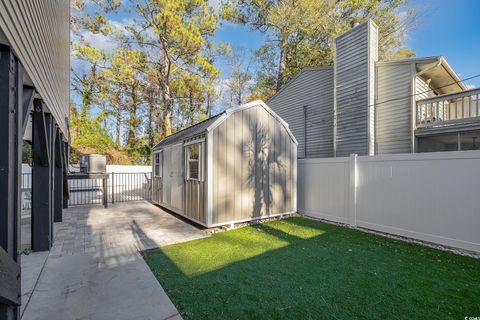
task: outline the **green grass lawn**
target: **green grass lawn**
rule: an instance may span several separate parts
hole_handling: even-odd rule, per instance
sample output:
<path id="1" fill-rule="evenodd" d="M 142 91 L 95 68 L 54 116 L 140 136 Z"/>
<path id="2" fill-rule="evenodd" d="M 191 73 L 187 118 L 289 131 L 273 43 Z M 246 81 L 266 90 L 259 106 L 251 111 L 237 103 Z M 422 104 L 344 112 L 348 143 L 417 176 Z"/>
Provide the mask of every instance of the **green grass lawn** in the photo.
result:
<path id="1" fill-rule="evenodd" d="M 254 225 L 231 231 L 216 234 L 211 237 L 144 252 L 145 260 L 182 315 L 186 319 L 359 319 L 462 319 L 466 316 L 480 316 L 480 260 L 363 232 L 298 217 Z"/>

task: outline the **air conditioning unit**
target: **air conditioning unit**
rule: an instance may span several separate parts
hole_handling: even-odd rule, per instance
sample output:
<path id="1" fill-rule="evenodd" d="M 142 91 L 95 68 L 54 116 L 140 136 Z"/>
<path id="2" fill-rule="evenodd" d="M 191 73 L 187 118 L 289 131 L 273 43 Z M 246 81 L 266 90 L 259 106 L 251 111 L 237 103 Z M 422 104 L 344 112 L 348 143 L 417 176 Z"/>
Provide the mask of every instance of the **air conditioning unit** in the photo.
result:
<path id="1" fill-rule="evenodd" d="M 83 173 L 91 174 L 92 173 L 105 173 L 106 171 L 106 157 L 105 155 L 93 154 L 85 154 L 80 156 L 80 171 Z"/>

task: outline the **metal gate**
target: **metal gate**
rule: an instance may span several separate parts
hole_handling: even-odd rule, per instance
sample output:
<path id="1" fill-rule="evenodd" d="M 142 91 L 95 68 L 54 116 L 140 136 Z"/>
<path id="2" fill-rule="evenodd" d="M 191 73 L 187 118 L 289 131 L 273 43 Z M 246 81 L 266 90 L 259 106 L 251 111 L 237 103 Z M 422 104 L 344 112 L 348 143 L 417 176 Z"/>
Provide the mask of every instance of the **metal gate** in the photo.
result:
<path id="1" fill-rule="evenodd" d="M 151 176 L 151 172 L 136 172 L 132 173 L 109 173 L 107 192 L 107 198 L 109 203 L 144 200 L 151 200 L 152 183 Z M 96 204 L 102 204 L 103 194 L 103 190 L 102 179 L 77 179 L 68 181 L 70 197 L 68 203 L 69 206 Z M 22 173 L 22 210 L 30 210 L 31 206 L 31 185 L 32 173 Z"/>

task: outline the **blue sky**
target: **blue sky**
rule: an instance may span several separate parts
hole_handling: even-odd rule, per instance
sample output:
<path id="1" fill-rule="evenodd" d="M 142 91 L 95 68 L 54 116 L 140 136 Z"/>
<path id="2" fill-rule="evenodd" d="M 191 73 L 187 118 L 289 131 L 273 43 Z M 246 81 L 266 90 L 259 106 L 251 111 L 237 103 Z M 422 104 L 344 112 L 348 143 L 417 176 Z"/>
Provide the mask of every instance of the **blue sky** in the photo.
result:
<path id="1" fill-rule="evenodd" d="M 412 6 L 417 9 L 419 16 L 416 26 L 407 34 L 407 47 L 415 51 L 418 57 L 443 55 L 461 78 L 466 78 L 480 73 L 480 0 L 413 0 L 407 2 L 407 6 Z M 233 47 L 244 47 L 252 50 L 258 48 L 264 40 L 264 36 L 257 32 L 251 32 L 246 28 L 227 24 L 223 24 L 215 38 L 217 42 L 230 42 Z M 466 84 L 480 87 L 480 77 L 465 82 Z M 225 76 L 228 72 L 222 60 L 218 64 Z"/>
<path id="2" fill-rule="evenodd" d="M 407 7 L 415 7 L 419 15 L 416 26 L 407 33 L 407 42 L 406 47 L 415 51 L 418 57 L 443 55 L 462 79 L 480 74 L 480 0 L 407 0 Z M 228 23 L 222 23 L 215 36 L 215 42 L 229 42 L 233 48 L 240 47 L 252 51 L 260 47 L 265 40 L 265 36 L 258 32 L 251 32 L 248 28 Z M 108 37 L 90 34 L 86 35 L 94 45 L 114 51 L 116 46 Z M 132 17 L 128 12 L 108 17 L 124 25 Z M 221 78 L 226 80 L 229 76 L 229 71 L 224 59 L 218 59 L 217 64 L 222 73 Z M 468 86 L 480 87 L 480 77 L 465 82 Z M 219 0 L 211 0 L 213 4 L 219 4 Z M 76 99 L 76 95 L 72 92 L 72 98 Z"/>
<path id="3" fill-rule="evenodd" d="M 416 52 L 418 57 L 443 55 L 461 78 L 467 78 L 474 75 L 480 74 L 480 29 L 480 0 L 407 0 L 406 8 L 414 7 L 419 15 L 416 25 L 408 32 L 406 46 Z M 233 48 L 240 47 L 252 51 L 260 47 L 265 40 L 265 36 L 259 32 L 251 32 L 248 28 L 223 22 L 215 35 L 215 42 L 229 42 Z M 114 49 L 116 44 L 101 35 L 90 35 L 90 40 L 98 46 L 109 49 Z M 122 25 L 132 18 L 132 14 L 123 12 L 109 17 Z M 228 69 L 224 59 L 219 59 L 217 65 L 222 72 L 222 78 L 228 78 Z M 480 87 L 480 77 L 465 82 L 476 87 Z M 213 5 L 219 5 L 220 0 L 210 0 Z"/>
<path id="4" fill-rule="evenodd" d="M 416 51 L 418 57 L 424 56 L 443 55 L 456 72 L 459 73 L 461 78 L 467 78 L 474 75 L 480 74 L 480 1 L 476 0 L 426 0 L 420 1 L 409 1 L 410 5 L 417 7 L 422 13 L 417 26 L 409 33 L 407 46 Z M 480 87 L 480 77 L 465 82 L 476 87 Z"/>

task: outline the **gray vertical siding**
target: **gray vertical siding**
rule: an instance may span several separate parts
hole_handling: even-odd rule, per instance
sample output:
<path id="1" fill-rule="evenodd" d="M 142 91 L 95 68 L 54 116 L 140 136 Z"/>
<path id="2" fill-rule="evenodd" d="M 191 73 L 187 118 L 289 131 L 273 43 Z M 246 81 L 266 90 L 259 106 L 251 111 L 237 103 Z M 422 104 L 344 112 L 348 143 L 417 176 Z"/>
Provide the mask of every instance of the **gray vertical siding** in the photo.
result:
<path id="1" fill-rule="evenodd" d="M 205 210 L 205 182 L 196 180 L 185 180 L 185 205 L 184 214 L 188 217 L 205 224 L 207 223 L 206 219 Z"/>
<path id="2" fill-rule="evenodd" d="M 377 97 L 376 106 L 376 154 L 411 153 L 411 117 L 412 108 L 411 104 L 412 86 L 412 63 L 403 63 L 401 64 L 379 64 L 377 67 L 377 88 L 376 93 Z M 397 98 L 404 97 L 400 99 Z"/>
<path id="3" fill-rule="evenodd" d="M 235 221 L 246 220 L 295 211 L 295 202 L 294 167 L 296 152 L 296 145 L 283 125 L 263 107 L 250 107 L 233 113 L 213 131 L 213 166 L 212 224 L 221 224 Z"/>
<path id="4" fill-rule="evenodd" d="M 374 101 L 374 67 L 377 56 L 377 48 L 378 31 L 376 25 L 370 21 L 353 29 L 335 39 L 335 80 L 335 107 L 337 123 L 335 137 L 336 156 L 347 156 L 353 153 L 361 155 L 367 155 L 373 153 L 372 146 L 374 137 L 373 128 L 374 114 L 372 106 Z"/>
<path id="5" fill-rule="evenodd" d="M 63 132 L 67 133 L 67 125 L 65 118 L 69 116 L 69 91 L 70 45 L 69 41 L 70 29 L 70 2 L 66 0 L 0 0 L 0 28 L 38 91 L 44 100 L 49 110 L 53 115 Z"/>
<path id="6" fill-rule="evenodd" d="M 152 201 L 156 203 L 160 204 L 163 202 L 162 197 L 163 199 L 163 182 L 161 177 L 153 176 L 152 179 Z M 153 174 L 154 170 L 154 168 L 152 171 Z"/>
<path id="7" fill-rule="evenodd" d="M 298 141 L 298 156 L 301 158 L 320 158 L 333 156 L 333 67 L 327 67 L 323 68 L 303 69 L 300 74 L 289 82 L 275 95 L 267 102 L 268 106 L 287 122 L 291 131 Z M 304 113 L 304 106 L 306 106 L 306 120 Z"/>

